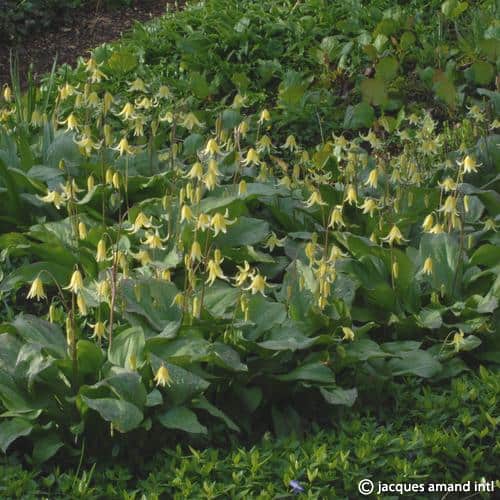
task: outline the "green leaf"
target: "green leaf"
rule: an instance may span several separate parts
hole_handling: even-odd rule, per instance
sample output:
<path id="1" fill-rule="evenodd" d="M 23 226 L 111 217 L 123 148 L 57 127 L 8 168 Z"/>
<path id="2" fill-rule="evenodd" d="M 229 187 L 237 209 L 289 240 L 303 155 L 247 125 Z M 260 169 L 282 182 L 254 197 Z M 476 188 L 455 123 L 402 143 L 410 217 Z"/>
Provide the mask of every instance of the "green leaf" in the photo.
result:
<path id="1" fill-rule="evenodd" d="M 346 129 L 350 129 L 355 130 L 363 128 L 367 128 L 371 127 L 375 118 L 375 113 L 372 107 L 366 102 L 362 102 L 354 106 L 348 106 L 346 110 L 344 120 L 343 127 Z"/>
<path id="2" fill-rule="evenodd" d="M 88 407 L 98 412 L 104 420 L 112 423 L 114 428 L 120 432 L 125 433 L 137 428 L 143 420 L 143 414 L 139 408 L 133 404 L 127 401 L 110 398 L 103 398 L 93 399 L 85 396 L 81 396 L 82 399 Z"/>
<path id="3" fill-rule="evenodd" d="M 143 329 L 140 327 L 131 327 L 114 336 L 112 345 L 108 353 L 108 358 L 111 363 L 123 367 L 130 367 L 130 361 L 135 358 L 136 362 L 140 363 L 143 358 L 143 352 L 145 345 L 145 338 Z"/>
<path id="4" fill-rule="evenodd" d="M 268 222 L 258 219 L 241 216 L 237 219 L 236 223 L 228 227 L 227 233 L 221 233 L 214 239 L 214 243 L 219 247 L 222 248 L 226 246 L 232 247 L 250 245 L 256 244 L 264 240 L 269 235 L 270 231 Z"/>
<path id="5" fill-rule="evenodd" d="M 373 358 L 381 358 L 389 356 L 389 354 L 381 350 L 381 349 L 377 343 L 371 340 L 366 338 L 361 338 L 363 339 L 356 340 L 346 346 L 345 349 L 346 355 L 354 360 L 361 361 L 366 361 Z"/>
<path id="6" fill-rule="evenodd" d="M 490 84 L 493 80 L 495 76 L 495 69 L 493 65 L 487 62 L 483 61 L 478 61 L 473 63 L 471 67 L 475 83 L 479 85 L 486 86 Z"/>
<path id="7" fill-rule="evenodd" d="M 364 100 L 370 104 L 377 106 L 382 106 L 386 105 L 388 101 L 388 97 L 386 89 L 386 84 L 382 78 L 374 78 L 372 79 L 366 79 L 362 81 L 360 86 L 362 95 Z"/>
<path id="8" fill-rule="evenodd" d="M 193 401 L 192 406 L 193 408 L 205 410 L 206 411 L 213 416 L 221 420 L 226 424 L 228 428 L 237 432 L 240 432 L 240 429 L 235 422 L 231 419 L 223 412 L 219 409 L 210 403 L 206 398 L 203 397 L 198 400 Z"/>
<path id="9" fill-rule="evenodd" d="M 500 247 L 493 245 L 489 244 L 485 244 L 481 246 L 474 252 L 469 261 L 469 266 L 480 265 L 491 267 L 496 266 L 500 261 Z"/>
<path id="10" fill-rule="evenodd" d="M 79 373 L 83 374 L 94 374 L 98 372 L 104 361 L 104 355 L 102 349 L 94 342 L 86 340 L 79 340 L 77 343 L 77 356 Z"/>
<path id="11" fill-rule="evenodd" d="M 439 361 L 430 352 L 422 350 L 416 350 L 414 351 L 409 351 L 398 354 L 398 358 L 391 359 L 388 364 L 394 376 L 409 375 L 415 375 L 424 378 L 430 378 L 436 375 L 441 371 L 442 367 Z"/>
<path id="12" fill-rule="evenodd" d="M 207 428 L 200 424 L 195 413 L 187 408 L 182 406 L 169 409 L 167 412 L 158 416 L 159 421 L 165 428 L 180 430 L 193 434 L 207 434 Z"/>
<path id="13" fill-rule="evenodd" d="M 32 423 L 27 420 L 20 418 L 15 418 L 5 422 L 0 425 L 0 447 L 5 454 L 9 447 L 14 441 L 20 437 L 26 436 L 30 434 L 33 429 Z"/>
<path id="14" fill-rule="evenodd" d="M 396 77 L 398 72 L 399 64 L 396 58 L 391 56 L 389 56 L 381 59 L 376 65 L 376 76 L 387 82 L 392 80 Z"/>
<path id="15" fill-rule="evenodd" d="M 35 463 L 40 464 L 45 462 L 54 456 L 58 451 L 58 450 L 64 446 L 64 444 L 57 433 L 51 433 L 36 439 L 33 449 L 33 459 Z"/>
<path id="16" fill-rule="evenodd" d="M 248 366 L 242 363 L 238 352 L 228 345 L 220 342 L 214 342 L 210 349 L 211 353 L 210 357 L 212 362 L 217 365 L 229 370 L 234 371 L 244 372 L 248 371 Z"/>
<path id="17" fill-rule="evenodd" d="M 327 384 L 331 384 L 335 382 L 332 371 L 326 366 L 318 362 L 311 362 L 300 366 L 285 375 L 280 375 L 276 376 L 277 379 L 283 381 L 297 381 L 299 380 L 315 382 Z"/>
<path id="18" fill-rule="evenodd" d="M 352 407 L 357 397 L 358 393 L 357 388 L 350 389 L 346 389 L 336 388 L 332 390 L 328 390 L 320 387 L 320 391 L 326 402 L 333 405 L 343 405 L 348 407 Z"/>

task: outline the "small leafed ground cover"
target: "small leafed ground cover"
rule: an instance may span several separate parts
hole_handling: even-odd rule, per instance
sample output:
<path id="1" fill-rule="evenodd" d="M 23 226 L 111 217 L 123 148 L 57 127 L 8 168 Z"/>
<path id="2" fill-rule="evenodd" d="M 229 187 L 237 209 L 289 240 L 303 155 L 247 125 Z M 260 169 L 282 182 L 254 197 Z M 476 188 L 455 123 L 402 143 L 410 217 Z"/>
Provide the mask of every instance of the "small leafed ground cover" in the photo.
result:
<path id="1" fill-rule="evenodd" d="M 63 65 L 23 93 L 14 67 L 11 85 L 4 85 L 0 115 L 0 446 L 9 459 L 12 488 L 37 494 L 142 495 L 141 491 L 198 498 L 289 495 L 292 489 L 314 498 L 354 496 L 360 478 L 427 483 L 434 471 L 443 481 L 497 480 L 498 366 L 500 362 L 499 185 L 500 156 L 498 71 L 499 29 L 496 2 L 404 2 L 273 2 L 206 0 L 141 26 L 117 43 L 100 46 L 73 68 Z M 108 469 L 124 475 L 122 490 L 107 492 L 105 464 L 118 459 L 147 480 L 131 483 L 125 469 Z M 39 483 L 13 463 L 20 461 L 40 469 Z M 48 474 L 51 464 L 61 464 L 63 472 Z M 435 399 L 445 405 L 442 411 L 432 406 Z"/>

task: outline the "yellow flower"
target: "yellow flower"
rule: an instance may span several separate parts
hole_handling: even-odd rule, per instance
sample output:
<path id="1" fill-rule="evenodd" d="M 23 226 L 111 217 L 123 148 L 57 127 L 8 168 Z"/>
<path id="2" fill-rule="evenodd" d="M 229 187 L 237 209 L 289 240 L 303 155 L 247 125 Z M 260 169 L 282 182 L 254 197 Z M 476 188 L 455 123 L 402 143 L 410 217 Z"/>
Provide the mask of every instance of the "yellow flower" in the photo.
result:
<path id="1" fill-rule="evenodd" d="M 269 237 L 264 245 L 264 248 L 268 248 L 271 252 L 273 251 L 275 247 L 283 247 L 286 239 L 286 235 L 283 239 L 278 239 L 276 234 L 274 233 L 276 232 L 271 232 L 271 236 Z"/>
<path id="2" fill-rule="evenodd" d="M 27 299 L 31 299 L 35 298 L 39 301 L 41 299 L 46 298 L 46 294 L 44 289 L 42 280 L 40 279 L 39 274 L 34 280 L 31 285 L 30 289 L 27 295 Z"/>
<path id="3" fill-rule="evenodd" d="M 4 100 L 8 103 L 10 103 L 12 99 L 12 92 L 10 87 L 8 87 L 10 86 L 6 84 L 4 85 L 3 94 Z"/>
<path id="4" fill-rule="evenodd" d="M 168 98 L 172 95 L 171 94 L 169 87 L 165 85 L 161 85 L 158 91 L 158 97 L 161 98 Z"/>
<path id="5" fill-rule="evenodd" d="M 83 279 L 81 274 L 79 270 L 77 268 L 73 273 L 71 277 L 69 285 L 63 288 L 71 291 L 75 294 L 78 294 L 83 288 Z"/>
<path id="6" fill-rule="evenodd" d="M 155 381 L 157 386 L 160 386 L 165 387 L 166 385 L 170 387 L 172 385 L 172 381 L 168 368 L 164 365 L 162 364 L 159 369 L 158 369 L 154 378 Z"/>
<path id="7" fill-rule="evenodd" d="M 358 203 L 357 202 L 357 195 L 355 187 L 352 184 L 348 186 L 347 192 L 344 201 L 345 202 L 347 201 L 350 205 Z"/>
<path id="8" fill-rule="evenodd" d="M 382 242 L 383 241 L 387 242 L 392 246 L 395 241 L 399 246 L 403 241 L 408 241 L 408 240 L 404 238 L 401 232 L 397 226 L 395 225 L 394 224 L 390 231 L 386 237 L 382 238 Z"/>
<path id="9" fill-rule="evenodd" d="M 255 274 L 252 278 L 251 284 L 246 288 L 243 289 L 246 290 L 251 290 L 252 295 L 253 294 L 260 293 L 264 296 L 266 296 L 264 292 L 265 292 L 265 288 L 271 286 L 266 283 L 267 278 L 262 276 L 261 274 Z"/>
<path id="10" fill-rule="evenodd" d="M 103 280 L 96 282 L 96 289 L 99 299 L 105 299 L 109 296 L 110 290 L 110 286 L 108 281 L 106 280 Z"/>
<path id="11" fill-rule="evenodd" d="M 238 189 L 238 196 L 242 196 L 247 193 L 247 184 L 245 180 L 243 179 L 239 182 Z"/>
<path id="12" fill-rule="evenodd" d="M 239 287 L 243 285 L 250 275 L 251 273 L 251 269 L 249 264 L 245 259 L 244 263 L 244 267 L 238 266 L 237 267 L 239 271 L 235 277 L 235 285 Z"/>
<path id="13" fill-rule="evenodd" d="M 93 334 L 90 338 L 96 338 L 100 340 L 104 337 L 106 337 L 106 322 L 98 321 L 93 325 L 89 323 L 89 324 L 93 329 Z"/>
<path id="14" fill-rule="evenodd" d="M 151 228 L 152 225 L 151 221 L 151 217 L 146 216 L 142 211 L 136 216 L 133 226 L 134 227 L 130 230 L 134 233 L 138 232 L 140 229 L 145 228 Z"/>
<path id="15" fill-rule="evenodd" d="M 171 280 L 171 270 L 169 269 L 164 269 L 161 274 L 161 278 L 166 281 L 170 282 Z"/>
<path id="16" fill-rule="evenodd" d="M 77 306 L 80 313 L 80 314 L 84 316 L 87 315 L 87 305 L 83 295 L 79 294 L 77 296 Z"/>
<path id="17" fill-rule="evenodd" d="M 136 254 L 134 254 L 134 258 L 140 262 L 142 266 L 146 266 L 152 262 L 151 256 L 147 250 L 141 250 Z"/>
<path id="18" fill-rule="evenodd" d="M 435 225 L 430 228 L 428 232 L 432 234 L 437 234 L 442 233 L 444 232 L 444 228 L 442 224 L 438 223 L 435 224 Z"/>
<path id="19" fill-rule="evenodd" d="M 197 178 L 196 179 L 200 180 L 203 176 L 203 167 L 201 163 L 199 162 L 195 162 L 186 176 L 187 177 L 193 179 Z"/>
<path id="20" fill-rule="evenodd" d="M 120 141 L 116 147 L 112 147 L 111 149 L 118 151 L 119 151 L 121 157 L 125 154 L 133 155 L 134 153 L 134 147 L 130 146 L 126 137 L 123 137 Z"/>
<path id="21" fill-rule="evenodd" d="M 181 215 L 180 222 L 189 221 L 193 220 L 194 216 L 190 207 L 189 206 L 184 204 L 181 209 Z"/>
<path id="22" fill-rule="evenodd" d="M 355 337 L 355 334 L 353 330 L 349 327 L 342 327 L 342 331 L 344 335 L 342 340 L 354 341 Z"/>
<path id="23" fill-rule="evenodd" d="M 72 131 L 78 131 L 79 125 L 76 117 L 73 113 L 69 113 L 71 114 L 64 120 L 58 123 L 62 124 L 66 124 L 67 125 L 67 129 L 65 130 Z"/>
<path id="24" fill-rule="evenodd" d="M 468 155 L 469 156 L 466 156 L 463 162 L 463 166 L 464 174 L 470 173 L 474 172 L 474 173 L 478 171 L 477 168 L 479 166 L 474 158 Z"/>
<path id="25" fill-rule="evenodd" d="M 271 120 L 271 116 L 268 110 L 266 109 L 264 109 L 261 113 L 258 121 L 261 125 L 263 123 Z"/>
<path id="26" fill-rule="evenodd" d="M 457 187 L 456 183 L 452 178 L 448 177 L 442 182 L 439 182 L 438 185 L 446 192 L 454 191 Z"/>
<path id="27" fill-rule="evenodd" d="M 209 191 L 213 190 L 218 184 L 217 177 L 214 173 L 210 172 L 209 171 L 205 177 L 204 176 L 203 182 L 206 187 Z"/>
<path id="28" fill-rule="evenodd" d="M 211 138 L 212 139 L 209 139 L 204 150 L 205 154 L 216 155 L 219 151 L 219 147 L 215 139 Z"/>
<path id="29" fill-rule="evenodd" d="M 81 222 L 79 222 L 78 227 L 79 239 L 83 240 L 86 239 L 87 235 L 87 229 L 85 223 Z"/>
<path id="30" fill-rule="evenodd" d="M 132 82 L 131 81 L 128 91 L 131 92 L 137 91 L 146 92 L 146 87 L 143 80 L 140 78 L 135 78 L 137 79 Z"/>
<path id="31" fill-rule="evenodd" d="M 106 115 L 111 108 L 112 104 L 113 104 L 114 98 L 112 94 L 110 92 L 106 91 L 103 98 L 103 113 Z"/>
<path id="32" fill-rule="evenodd" d="M 363 203 L 360 207 L 363 211 L 363 214 L 369 214 L 371 218 L 372 217 L 373 217 L 374 212 L 376 211 L 378 207 L 376 201 L 372 198 L 366 198 Z"/>
<path id="33" fill-rule="evenodd" d="M 456 197 L 451 195 L 449 195 L 446 199 L 443 206 L 438 210 L 441 211 L 445 213 L 446 214 L 452 215 L 456 215 L 457 213 L 456 209 L 457 201 Z"/>
<path id="34" fill-rule="evenodd" d="M 120 180 L 121 182 L 120 173 L 118 172 L 114 172 L 112 179 L 112 184 L 115 189 L 119 190 L 120 188 Z"/>
<path id="35" fill-rule="evenodd" d="M 271 147 L 273 146 L 271 140 L 267 135 L 263 135 L 258 141 L 256 145 L 257 145 L 257 150 L 259 153 L 264 152 L 269 152 Z"/>
<path id="36" fill-rule="evenodd" d="M 192 130 L 195 126 L 198 127 L 202 127 L 203 125 L 197 118 L 195 114 L 191 112 L 184 116 L 184 118 L 181 124 L 182 127 L 189 129 L 187 130 Z M 174 120 L 169 120 L 170 122 Z"/>
<path id="37" fill-rule="evenodd" d="M 454 347 L 456 352 L 459 352 L 461 347 L 464 342 L 464 332 L 460 330 L 454 334 L 452 342 L 451 342 Z"/>
<path id="38" fill-rule="evenodd" d="M 202 256 L 202 252 L 201 247 L 198 241 L 195 240 L 192 244 L 191 249 L 190 255 L 190 259 L 193 261 L 198 260 L 196 261 L 201 261 Z"/>
<path id="39" fill-rule="evenodd" d="M 496 226 L 496 222 L 491 218 L 489 218 L 484 221 L 484 230 L 489 231 L 487 230 L 492 230 L 495 232 L 497 231 Z"/>
<path id="40" fill-rule="evenodd" d="M 376 189 L 378 185 L 378 170 L 379 169 L 375 168 L 370 171 L 366 182 L 364 184 L 374 189 Z"/>
<path id="41" fill-rule="evenodd" d="M 250 148 L 247 153 L 245 160 L 242 161 L 242 164 L 246 166 L 251 165 L 259 165 L 260 161 L 259 156 L 257 152 L 254 148 Z"/>
<path id="42" fill-rule="evenodd" d="M 428 275 L 432 275 L 433 273 L 433 261 L 431 257 L 427 257 L 424 262 L 422 273 Z"/>
<path id="43" fill-rule="evenodd" d="M 153 249 L 162 249 L 166 248 L 161 244 L 166 241 L 167 241 L 168 237 L 166 237 L 162 239 L 159 234 L 157 229 L 155 232 L 148 232 L 146 235 L 146 239 L 143 241 L 141 241 L 141 244 L 146 245 L 150 248 Z"/>
<path id="44" fill-rule="evenodd" d="M 30 124 L 35 127 L 41 126 L 42 125 L 44 121 L 44 117 L 40 112 L 39 110 L 35 109 L 32 113 Z"/>
<path id="45" fill-rule="evenodd" d="M 344 227 L 345 225 L 342 214 L 342 209 L 343 209 L 342 205 L 336 205 L 332 211 L 329 222 L 328 227 L 333 228 L 336 226 L 340 227 Z"/>
<path id="46" fill-rule="evenodd" d="M 433 226 L 434 224 L 434 218 L 432 214 L 428 214 L 425 218 L 422 224 L 422 228 L 425 232 L 429 232 Z"/>
<path id="47" fill-rule="evenodd" d="M 206 281 L 206 283 L 210 286 L 214 283 L 217 278 L 221 279 L 228 280 L 228 279 L 224 274 L 221 268 L 220 269 L 220 264 L 215 261 L 217 260 L 211 259 L 210 259 L 207 264 L 207 268 L 209 273 L 209 275 Z"/>
<path id="48" fill-rule="evenodd" d="M 128 119 L 134 118 L 135 109 L 133 104 L 129 102 L 127 102 L 123 107 L 121 111 L 117 114 L 117 116 L 121 116 L 126 120 L 130 120 Z"/>
<path id="49" fill-rule="evenodd" d="M 102 262 L 106 260 L 106 253 L 107 249 L 106 248 L 106 244 L 104 239 L 100 239 L 97 245 L 96 260 L 96 262 Z"/>
<path id="50" fill-rule="evenodd" d="M 214 236 L 217 236 L 220 232 L 225 233 L 227 232 L 227 225 L 235 224 L 236 220 L 235 219 L 231 221 L 231 220 L 227 219 L 228 215 L 228 211 L 226 210 L 225 214 L 217 213 L 212 216 L 211 222 L 211 226 L 214 231 Z"/>
<path id="51" fill-rule="evenodd" d="M 314 190 L 306 202 L 304 202 L 306 207 L 309 208 L 313 206 L 314 205 L 318 205 L 322 206 L 327 205 L 327 203 L 323 201 L 320 193 L 318 190 Z"/>
<path id="52" fill-rule="evenodd" d="M 288 149 L 293 152 L 294 151 L 298 149 L 298 147 L 294 135 L 289 135 L 286 139 L 285 143 L 281 146 L 284 149 Z"/>
<path id="53" fill-rule="evenodd" d="M 249 126 L 246 120 L 243 120 L 238 126 L 238 133 L 244 138 L 248 132 L 249 130 Z"/>
<path id="54" fill-rule="evenodd" d="M 196 224 L 196 229 L 200 230 L 204 232 L 206 229 L 210 227 L 210 216 L 204 213 L 200 213 L 198 217 Z"/>

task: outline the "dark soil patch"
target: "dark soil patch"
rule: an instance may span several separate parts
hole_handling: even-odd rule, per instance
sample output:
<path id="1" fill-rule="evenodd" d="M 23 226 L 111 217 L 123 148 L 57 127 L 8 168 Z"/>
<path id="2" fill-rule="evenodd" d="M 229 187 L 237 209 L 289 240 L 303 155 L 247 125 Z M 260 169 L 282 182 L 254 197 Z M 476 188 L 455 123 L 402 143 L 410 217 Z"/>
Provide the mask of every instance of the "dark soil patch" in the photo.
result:
<path id="1" fill-rule="evenodd" d="M 0 44 L 0 88 L 3 83 L 10 82 L 9 58 L 10 50 L 18 54 L 21 82 L 25 83 L 30 64 L 32 64 L 35 80 L 51 70 L 56 54 L 58 64 L 66 63 L 73 64 L 79 56 L 87 56 L 89 50 L 103 43 L 117 39 L 133 25 L 134 21 L 146 21 L 164 14 L 167 8 L 173 10 L 177 2 L 173 0 L 133 0 L 130 7 L 117 7 L 111 10 L 103 11 L 103 9 L 90 4 L 77 10 L 69 21 L 48 31 L 36 34 L 23 40 L 16 46 L 10 47 L 4 44 Z"/>

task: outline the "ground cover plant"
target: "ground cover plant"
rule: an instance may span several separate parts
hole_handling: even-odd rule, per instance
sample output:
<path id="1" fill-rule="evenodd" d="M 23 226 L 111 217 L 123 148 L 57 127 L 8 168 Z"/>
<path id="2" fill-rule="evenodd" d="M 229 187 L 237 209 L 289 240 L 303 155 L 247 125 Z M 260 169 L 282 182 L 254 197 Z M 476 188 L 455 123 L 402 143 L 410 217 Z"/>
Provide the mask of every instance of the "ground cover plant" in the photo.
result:
<path id="1" fill-rule="evenodd" d="M 267 3 L 208 0 L 144 26 L 117 44 L 100 46 L 75 68 L 59 67 L 41 85 L 22 94 L 14 68 L 12 85 L 3 87 L 0 136 L 0 226 L 1 292 L 0 363 L 1 447 L 38 464 L 53 457 L 73 459 L 109 450 L 115 456 L 156 449 L 190 437 L 199 443 L 249 439 L 270 430 L 279 437 L 348 415 L 349 408 L 382 400 L 388 383 L 408 377 L 424 378 L 436 384 L 487 363 L 496 374 L 500 357 L 498 302 L 500 293 L 498 244 L 500 144 L 498 132 L 498 26 L 495 2 L 430 2 L 424 11 L 419 1 L 394 6 L 392 2 L 336 3 L 319 1 Z"/>

